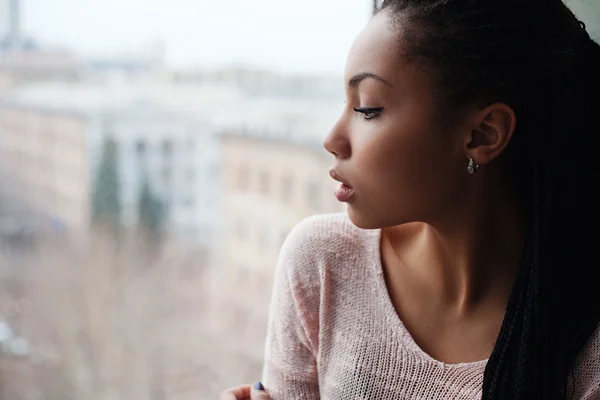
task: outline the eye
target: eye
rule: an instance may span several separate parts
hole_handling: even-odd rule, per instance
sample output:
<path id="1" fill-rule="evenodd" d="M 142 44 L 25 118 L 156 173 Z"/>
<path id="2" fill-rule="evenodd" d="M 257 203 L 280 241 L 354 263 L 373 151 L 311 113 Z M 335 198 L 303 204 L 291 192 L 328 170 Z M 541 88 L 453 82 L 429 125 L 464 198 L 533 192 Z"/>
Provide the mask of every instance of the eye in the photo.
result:
<path id="1" fill-rule="evenodd" d="M 375 118 L 380 115 L 383 110 L 383 107 L 370 108 L 368 107 L 363 107 L 359 108 L 354 108 L 354 111 L 363 114 L 365 120 L 371 120 Z"/>

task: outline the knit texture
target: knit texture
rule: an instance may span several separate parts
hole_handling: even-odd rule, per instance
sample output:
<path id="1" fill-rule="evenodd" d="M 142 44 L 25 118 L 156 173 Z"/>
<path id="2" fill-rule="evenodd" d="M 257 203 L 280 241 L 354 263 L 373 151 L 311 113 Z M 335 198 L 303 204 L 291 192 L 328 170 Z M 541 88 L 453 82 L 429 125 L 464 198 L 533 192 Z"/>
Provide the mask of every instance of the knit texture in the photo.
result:
<path id="1" fill-rule="evenodd" d="M 483 376 L 487 360 L 457 364 L 446 364 L 434 359 L 419 348 L 397 315 L 386 288 L 380 254 L 380 230 L 363 230 L 354 226 L 345 214 L 331 214 L 308 218 L 295 227 L 284 243 L 279 257 L 271 306 L 265 353 L 265 361 L 262 380 L 273 400 L 286 399 L 325 399 L 329 400 L 368 399 L 481 399 Z M 600 399 L 600 332 L 598 328 L 578 359 L 574 371 L 574 399 L 587 400 Z"/>

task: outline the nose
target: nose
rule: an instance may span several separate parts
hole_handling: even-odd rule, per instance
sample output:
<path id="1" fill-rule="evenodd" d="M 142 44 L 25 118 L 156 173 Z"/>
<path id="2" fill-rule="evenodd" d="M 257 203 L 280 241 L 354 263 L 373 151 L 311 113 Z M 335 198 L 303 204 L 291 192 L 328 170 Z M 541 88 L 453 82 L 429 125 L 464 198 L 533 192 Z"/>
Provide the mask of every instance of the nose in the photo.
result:
<path id="1" fill-rule="evenodd" d="M 350 157 L 351 153 L 351 148 L 349 139 L 343 126 L 340 120 L 331 130 L 324 140 L 323 145 L 326 150 L 337 158 L 345 159 Z"/>

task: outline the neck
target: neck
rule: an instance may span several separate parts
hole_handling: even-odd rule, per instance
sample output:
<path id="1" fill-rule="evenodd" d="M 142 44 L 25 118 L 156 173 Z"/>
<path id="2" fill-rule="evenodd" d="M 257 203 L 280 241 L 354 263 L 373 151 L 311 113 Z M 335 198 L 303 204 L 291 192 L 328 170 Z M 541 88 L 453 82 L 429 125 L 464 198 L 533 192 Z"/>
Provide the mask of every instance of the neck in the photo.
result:
<path id="1" fill-rule="evenodd" d="M 508 300 L 516 274 L 524 240 L 524 225 L 516 196 L 499 186 L 489 187 L 481 188 L 480 193 L 466 193 L 458 206 L 452 206 L 452 212 L 445 213 L 445 217 L 419 223 L 411 224 L 410 229 L 405 226 L 385 228 L 383 232 L 384 239 L 388 241 L 397 256 L 401 268 L 406 268 L 414 278 L 423 294 L 446 304 L 450 304 L 461 312 L 467 312 L 483 301 L 499 302 L 504 305 Z"/>

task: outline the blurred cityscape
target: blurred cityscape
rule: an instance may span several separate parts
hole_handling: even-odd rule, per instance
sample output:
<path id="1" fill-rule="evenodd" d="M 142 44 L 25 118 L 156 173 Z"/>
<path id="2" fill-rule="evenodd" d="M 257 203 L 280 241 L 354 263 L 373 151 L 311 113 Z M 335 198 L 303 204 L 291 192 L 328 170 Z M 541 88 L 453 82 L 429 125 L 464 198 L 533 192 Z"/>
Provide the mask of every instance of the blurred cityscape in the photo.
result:
<path id="1" fill-rule="evenodd" d="M 22 28 L 23 8 L 20 0 L 0 0 L 0 400 L 78 400 L 109 399 L 193 400 L 216 399 L 223 388 L 257 380 L 261 373 L 264 341 L 273 274 L 280 246 L 291 228 L 307 215 L 345 210 L 332 196 L 333 183 L 326 172 L 332 161 L 320 143 L 341 112 L 344 101 L 342 74 L 284 73 L 263 69 L 234 66 L 215 68 L 174 68 L 167 63 L 165 43 L 158 41 L 133 52 L 99 56 L 84 55 L 68 48 L 57 48 L 31 36 Z M 600 16 L 596 0 L 571 0 L 582 14 Z"/>
<path id="2" fill-rule="evenodd" d="M 259 379 L 273 273 L 280 245 L 291 228 L 306 215 L 343 210 L 332 195 L 333 184 L 326 173 L 330 160 L 320 143 L 343 106 L 342 76 L 286 74 L 253 68 L 171 68 L 166 64 L 164 44 L 157 43 L 133 53 L 95 58 L 48 46 L 21 30 L 22 7 L 19 0 L 4 0 L 0 2 L 0 341 L 0 399 L 216 399 L 223 388 Z"/>

